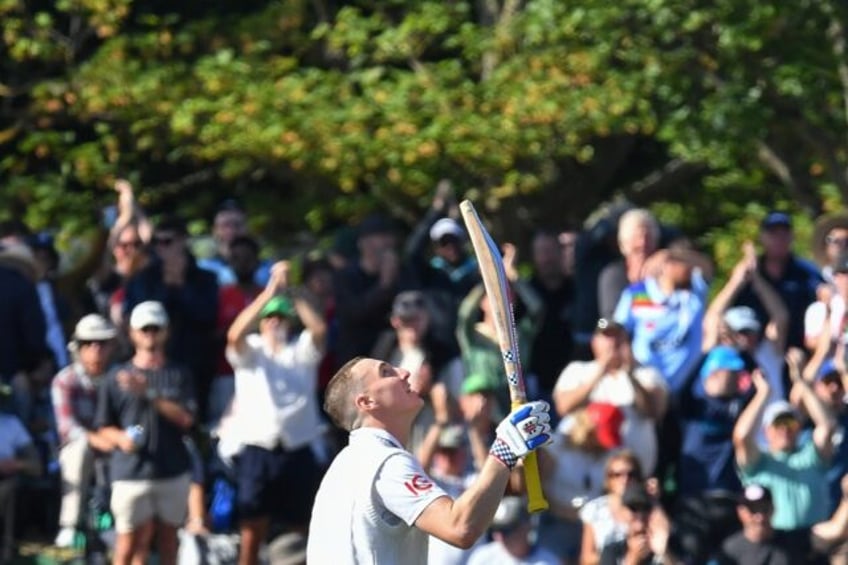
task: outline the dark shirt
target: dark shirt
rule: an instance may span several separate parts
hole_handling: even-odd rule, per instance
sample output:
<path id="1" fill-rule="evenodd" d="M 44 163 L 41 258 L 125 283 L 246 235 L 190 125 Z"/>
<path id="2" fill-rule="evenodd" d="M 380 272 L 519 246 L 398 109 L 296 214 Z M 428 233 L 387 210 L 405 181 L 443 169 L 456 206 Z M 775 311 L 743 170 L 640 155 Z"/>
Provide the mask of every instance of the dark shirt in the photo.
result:
<path id="1" fill-rule="evenodd" d="M 604 546 L 600 556 L 600 565 L 618 565 L 623 564 L 627 549 L 627 540 L 625 539 Z M 652 565 L 655 561 L 655 556 L 652 552 L 649 556 L 638 562 L 638 565 Z"/>
<path id="2" fill-rule="evenodd" d="M 609 264 L 601 271 L 598 282 L 598 300 L 599 316 L 605 318 L 612 318 L 616 307 L 624 289 L 628 287 L 630 282 L 627 276 L 626 264 L 623 258 Z"/>
<path id="3" fill-rule="evenodd" d="M 779 532 L 775 532 L 773 538 L 767 542 L 756 544 L 748 540 L 741 531 L 724 541 L 716 561 L 721 565 L 792 565 L 805 562 L 802 555 L 794 555 L 789 545 Z"/>
<path id="4" fill-rule="evenodd" d="M 571 322 L 575 295 L 573 279 L 566 278 L 558 289 L 550 290 L 534 276 L 529 283 L 544 302 L 544 316 L 531 350 L 537 354 L 531 356 L 530 371 L 537 376 L 540 389 L 548 393 L 552 391 L 560 373 L 571 360 L 573 344 Z"/>
<path id="5" fill-rule="evenodd" d="M 124 429 L 138 425 L 144 429 L 138 449 L 130 454 L 117 449 L 112 452 L 110 470 L 111 480 L 145 480 L 171 478 L 191 470 L 189 454 L 183 441 L 184 431 L 162 415 L 146 397 L 136 395 L 122 389 L 117 382 L 117 373 L 122 370 L 134 370 L 146 375 L 149 389 L 155 390 L 158 396 L 179 404 L 193 414 L 196 410 L 194 394 L 190 378 L 184 369 L 170 365 L 158 370 L 146 370 L 135 368 L 130 362 L 112 369 L 100 387 L 95 424 L 96 428 L 113 427 Z"/>
<path id="6" fill-rule="evenodd" d="M 758 271 L 769 284 L 775 289 L 782 299 L 789 313 L 789 324 L 787 338 L 787 347 L 799 347 L 804 348 L 804 320 L 806 308 L 816 300 L 816 292 L 818 285 L 824 282 L 819 270 L 812 263 L 791 255 L 782 276 L 776 279 L 771 278 L 764 268 L 764 262 L 761 257 L 758 261 Z M 769 317 L 765 309 L 749 282 L 740 292 L 734 304 L 748 306 L 755 310 L 763 328 L 768 324 Z"/>
<path id="7" fill-rule="evenodd" d="M 44 358 L 51 358 L 52 354 L 46 343 L 46 324 L 39 297 L 35 285 L 15 270 L 0 266 L 0 382 L 9 382 L 13 376 L 22 371 L 32 371 Z"/>
<path id="8" fill-rule="evenodd" d="M 700 379 L 695 379 L 680 397 L 680 420 L 682 441 L 678 471 L 678 494 L 688 496 L 718 490 L 733 492 L 741 492 L 741 484 L 736 471 L 732 434 L 735 423 L 744 408 L 752 397 L 752 390 L 730 398 L 711 397 L 706 394 Z"/>

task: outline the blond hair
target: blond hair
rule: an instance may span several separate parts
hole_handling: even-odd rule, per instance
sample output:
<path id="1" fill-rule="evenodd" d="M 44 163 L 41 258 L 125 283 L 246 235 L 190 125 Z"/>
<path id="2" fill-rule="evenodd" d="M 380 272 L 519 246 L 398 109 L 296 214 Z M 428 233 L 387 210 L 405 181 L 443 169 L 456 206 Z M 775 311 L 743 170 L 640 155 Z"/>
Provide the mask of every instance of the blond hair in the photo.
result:
<path id="1" fill-rule="evenodd" d="M 363 357 L 357 356 L 343 365 L 330 380 L 325 391 L 324 410 L 336 426 L 347 431 L 355 430 L 361 423 L 361 418 L 354 402 L 354 397 L 360 390 L 360 381 L 354 373 L 353 368 Z"/>
<path id="2" fill-rule="evenodd" d="M 619 247 L 623 248 L 639 227 L 644 227 L 648 231 L 655 246 L 658 245 L 660 238 L 660 227 L 655 217 L 649 210 L 641 208 L 637 208 L 626 211 L 620 218 L 618 224 L 618 239 Z"/>

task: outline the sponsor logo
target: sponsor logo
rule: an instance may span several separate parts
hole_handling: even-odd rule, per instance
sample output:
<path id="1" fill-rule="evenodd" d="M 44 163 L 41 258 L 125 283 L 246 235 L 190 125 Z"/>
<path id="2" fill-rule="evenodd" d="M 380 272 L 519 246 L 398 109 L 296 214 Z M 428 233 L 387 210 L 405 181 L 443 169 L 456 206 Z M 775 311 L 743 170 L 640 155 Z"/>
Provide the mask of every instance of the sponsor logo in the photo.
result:
<path id="1" fill-rule="evenodd" d="M 414 474 L 410 480 L 404 482 L 404 486 L 414 495 L 417 496 L 433 488 L 433 484 L 429 478 L 420 474 Z"/>

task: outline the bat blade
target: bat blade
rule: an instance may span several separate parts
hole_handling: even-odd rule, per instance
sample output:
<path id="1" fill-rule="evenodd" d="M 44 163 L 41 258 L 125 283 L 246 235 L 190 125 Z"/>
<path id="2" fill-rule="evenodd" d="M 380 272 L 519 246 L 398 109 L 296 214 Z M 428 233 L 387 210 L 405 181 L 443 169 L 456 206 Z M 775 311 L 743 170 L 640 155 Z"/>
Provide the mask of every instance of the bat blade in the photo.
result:
<path id="1" fill-rule="evenodd" d="M 500 251 L 481 221 L 472 203 L 466 200 L 460 203 L 460 210 L 476 255 L 485 289 L 495 321 L 498 344 L 503 360 L 511 401 L 513 408 L 526 402 L 526 393 L 521 364 L 509 283 L 507 279 Z M 528 508 L 532 512 L 548 509 L 548 504 L 542 491 L 535 451 L 524 458 L 524 472 L 528 495 Z"/>

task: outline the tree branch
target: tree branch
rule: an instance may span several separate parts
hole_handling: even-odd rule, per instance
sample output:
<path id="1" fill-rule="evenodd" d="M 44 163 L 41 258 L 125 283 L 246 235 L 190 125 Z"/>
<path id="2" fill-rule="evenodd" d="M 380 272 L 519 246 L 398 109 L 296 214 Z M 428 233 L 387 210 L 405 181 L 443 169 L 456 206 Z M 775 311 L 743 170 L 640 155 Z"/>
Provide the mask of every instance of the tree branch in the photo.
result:
<path id="1" fill-rule="evenodd" d="M 707 167 L 704 163 L 692 162 L 677 158 L 671 160 L 660 168 L 653 171 L 641 179 L 631 184 L 623 190 L 624 194 L 642 197 L 650 193 L 663 191 L 668 188 L 682 183 L 707 171 Z"/>

